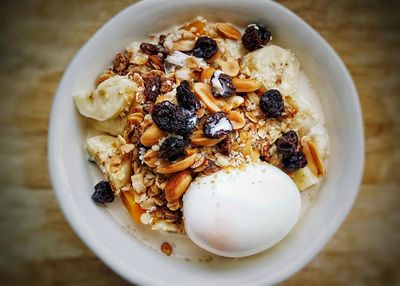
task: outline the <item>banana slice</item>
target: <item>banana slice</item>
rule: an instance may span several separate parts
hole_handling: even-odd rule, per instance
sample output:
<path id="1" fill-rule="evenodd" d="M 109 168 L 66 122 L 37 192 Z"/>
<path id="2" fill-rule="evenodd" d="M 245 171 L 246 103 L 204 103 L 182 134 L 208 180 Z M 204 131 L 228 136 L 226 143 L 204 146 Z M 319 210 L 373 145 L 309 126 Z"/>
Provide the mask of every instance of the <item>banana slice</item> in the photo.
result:
<path id="1" fill-rule="evenodd" d="M 102 121 L 118 117 L 124 110 L 130 106 L 138 89 L 136 84 L 128 79 L 127 77 L 119 76 L 115 76 L 106 80 L 99 85 L 96 90 L 88 94 L 78 95 L 74 97 L 76 106 L 81 114 L 87 117 Z"/>
<path id="2" fill-rule="evenodd" d="M 118 158 L 119 154 L 118 149 L 119 144 L 119 140 L 115 137 L 107 135 L 99 135 L 89 138 L 87 141 L 85 147 L 88 152 L 90 156 L 97 164 L 102 172 L 109 181 L 112 186 L 114 190 L 118 190 L 129 182 L 132 171 L 131 165 L 129 159 L 122 157 Z M 114 162 L 111 161 L 114 159 Z"/>
<path id="3" fill-rule="evenodd" d="M 292 95 L 297 92 L 299 85 L 299 73 L 300 65 L 298 61 L 291 52 L 291 51 L 275 45 L 270 45 L 249 53 L 245 56 L 242 65 L 242 72 L 254 78 L 262 81 L 268 89 L 277 89 L 285 96 Z"/>
<path id="4" fill-rule="evenodd" d="M 127 117 L 117 117 L 117 118 L 105 120 L 105 121 L 92 120 L 93 126 L 99 131 L 107 133 L 114 136 L 121 135 L 123 135 L 125 128 L 127 124 Z"/>
<path id="5" fill-rule="evenodd" d="M 300 169 L 292 173 L 290 176 L 295 183 L 299 189 L 301 191 L 302 191 L 316 184 L 319 180 L 312 172 L 308 166 L 305 167 Z"/>

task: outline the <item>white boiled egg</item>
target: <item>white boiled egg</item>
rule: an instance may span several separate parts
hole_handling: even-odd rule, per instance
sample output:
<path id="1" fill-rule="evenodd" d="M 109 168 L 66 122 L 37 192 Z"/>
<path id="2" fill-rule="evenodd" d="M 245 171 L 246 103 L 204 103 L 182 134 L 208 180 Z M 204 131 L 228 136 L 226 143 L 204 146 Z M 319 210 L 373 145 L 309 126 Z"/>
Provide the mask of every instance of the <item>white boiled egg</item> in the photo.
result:
<path id="1" fill-rule="evenodd" d="M 185 229 L 189 237 L 195 244 L 208 251 L 215 254 L 228 257 L 241 257 L 256 254 L 273 246 L 283 239 L 291 230 L 298 220 L 301 208 L 301 198 L 298 188 L 289 176 L 279 169 L 269 164 L 259 163 L 261 164 L 249 164 L 244 170 L 235 169 L 227 171 L 223 171 L 204 177 L 198 177 L 190 186 L 183 199 L 183 209 Z"/>

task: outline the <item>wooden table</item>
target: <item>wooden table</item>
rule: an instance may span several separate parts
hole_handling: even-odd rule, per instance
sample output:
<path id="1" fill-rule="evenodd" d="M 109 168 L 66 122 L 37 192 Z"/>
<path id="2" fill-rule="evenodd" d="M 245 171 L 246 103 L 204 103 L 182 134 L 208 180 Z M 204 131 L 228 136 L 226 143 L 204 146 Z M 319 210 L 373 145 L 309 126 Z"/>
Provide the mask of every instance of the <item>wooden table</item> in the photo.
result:
<path id="1" fill-rule="evenodd" d="M 76 0 L 70 1 L 27 0 L 23 1 L 1 1 L 0 8 L 0 50 L 1 54 L 0 81 L 1 93 L 0 98 L 0 178 L 1 186 L 0 209 L 0 285 L 129 285 L 99 260 L 77 237 L 60 212 L 50 186 L 47 165 L 47 132 L 50 106 L 59 80 L 66 66 L 82 44 L 113 15 L 134 1 L 123 0 L 115 1 Z M 400 282 L 398 267 L 400 260 L 400 96 L 400 17 L 398 13 L 400 5 L 381 1 L 310 1 L 285 0 L 281 2 L 308 22 L 328 40 L 344 60 L 354 78 L 359 92 L 364 115 L 367 158 L 362 188 L 354 207 L 344 224 L 320 254 L 298 274 L 286 281 L 282 285 L 393 285 Z"/>

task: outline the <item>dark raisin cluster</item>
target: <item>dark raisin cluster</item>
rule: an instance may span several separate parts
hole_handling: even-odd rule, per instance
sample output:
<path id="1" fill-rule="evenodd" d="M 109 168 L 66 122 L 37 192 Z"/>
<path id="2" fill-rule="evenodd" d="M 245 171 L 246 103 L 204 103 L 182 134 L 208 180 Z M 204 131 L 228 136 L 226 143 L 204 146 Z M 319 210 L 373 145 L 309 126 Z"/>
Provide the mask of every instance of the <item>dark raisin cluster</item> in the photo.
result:
<path id="1" fill-rule="evenodd" d="M 284 102 L 282 97 L 279 91 L 274 89 L 271 89 L 266 92 L 261 96 L 260 103 L 260 107 L 264 114 L 269 118 L 276 118 L 282 115 L 282 113 L 284 109 Z"/>
<path id="2" fill-rule="evenodd" d="M 166 58 L 168 55 L 168 53 L 166 49 L 161 45 L 160 44 L 156 45 L 148 43 L 141 43 L 140 48 L 142 52 L 148 55 L 162 55 L 163 58 Z"/>
<path id="3" fill-rule="evenodd" d="M 200 58 L 207 60 L 217 53 L 218 49 L 217 42 L 214 40 L 208 37 L 200 37 L 196 40 L 195 45 L 193 51 L 192 51 L 194 56 Z"/>
<path id="4" fill-rule="evenodd" d="M 176 91 L 177 96 L 177 100 L 180 106 L 188 110 L 193 112 L 199 109 L 200 109 L 201 105 L 199 100 L 190 89 L 189 85 L 189 81 L 183 80 L 177 88 Z"/>
<path id="5" fill-rule="evenodd" d="M 170 161 L 174 161 L 183 156 L 184 154 L 185 149 L 188 145 L 190 141 L 186 138 L 181 138 L 173 136 L 170 136 L 164 141 L 160 147 L 159 153 L 159 157 Z"/>
<path id="6" fill-rule="evenodd" d="M 187 136 L 191 134 L 195 128 L 197 123 L 197 117 L 196 113 L 190 111 L 182 107 L 175 105 L 169 101 L 163 101 L 154 105 L 152 113 L 152 118 L 159 128 L 163 130 L 168 132 L 172 132 L 183 136 Z"/>
<path id="7" fill-rule="evenodd" d="M 94 202 L 99 205 L 103 205 L 107 203 L 111 203 L 114 199 L 114 193 L 111 187 L 109 182 L 105 181 L 101 181 L 95 185 L 94 190 L 95 190 L 91 197 Z"/>
<path id="8" fill-rule="evenodd" d="M 284 156 L 288 156 L 296 152 L 298 145 L 298 137 L 296 132 L 292 130 L 283 135 L 275 141 L 275 144 L 277 148 L 278 152 Z"/>
<path id="9" fill-rule="evenodd" d="M 289 156 L 283 158 L 282 162 L 283 164 L 283 168 L 288 171 L 291 172 L 295 171 L 301 168 L 304 168 L 307 164 L 308 163 L 305 155 L 302 151 L 296 151 L 296 152 Z"/>
<path id="10" fill-rule="evenodd" d="M 226 74 L 222 73 L 218 73 L 214 72 L 211 79 L 211 83 L 213 83 L 213 81 L 218 80 L 223 89 L 223 92 L 220 92 L 216 91 L 215 87 L 213 85 L 213 95 L 216 97 L 223 97 L 223 98 L 231 96 L 235 94 L 236 90 L 235 86 L 233 84 L 232 77 Z"/>
<path id="11" fill-rule="evenodd" d="M 252 51 L 262 48 L 264 46 L 270 41 L 271 37 L 271 33 L 262 25 L 256 24 L 252 24 L 247 27 L 242 37 L 242 41 L 243 45 L 247 50 Z"/>
<path id="12" fill-rule="evenodd" d="M 233 128 L 231 123 L 224 112 L 217 112 L 213 114 L 208 116 L 205 121 L 203 127 L 203 132 L 207 137 L 212 138 L 219 138 L 232 132 Z"/>
<path id="13" fill-rule="evenodd" d="M 152 102 L 156 101 L 157 97 L 161 94 L 162 79 L 160 74 L 156 73 L 155 71 L 151 71 L 151 72 L 146 73 L 142 76 L 144 84 L 144 94 L 147 100 Z"/>
<path id="14" fill-rule="evenodd" d="M 291 172 L 295 171 L 301 168 L 304 168 L 307 164 L 307 160 L 305 154 L 301 151 L 297 151 L 298 147 L 298 137 L 295 131 L 291 130 L 283 135 L 275 141 L 275 144 L 279 153 L 283 155 L 282 163 L 285 170 Z"/>

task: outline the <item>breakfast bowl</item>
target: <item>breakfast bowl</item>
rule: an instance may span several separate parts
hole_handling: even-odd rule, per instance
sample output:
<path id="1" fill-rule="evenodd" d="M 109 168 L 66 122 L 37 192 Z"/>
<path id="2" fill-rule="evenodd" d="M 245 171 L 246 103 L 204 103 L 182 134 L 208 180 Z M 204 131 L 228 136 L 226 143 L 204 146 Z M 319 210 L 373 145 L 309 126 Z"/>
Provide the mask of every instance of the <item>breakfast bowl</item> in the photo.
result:
<path id="1" fill-rule="evenodd" d="M 348 71 L 338 56 L 322 37 L 296 15 L 275 2 L 251 0 L 247 1 L 205 0 L 175 1 L 145 0 L 126 8 L 107 23 L 82 47 L 65 72 L 57 91 L 52 108 L 49 132 L 49 168 L 56 197 L 65 216 L 76 232 L 92 251 L 112 269 L 130 282 L 146 285 L 271 285 L 283 281 L 304 267 L 324 246 L 338 229 L 350 210 L 357 194 L 363 170 L 364 148 L 361 114 L 357 93 Z M 90 197 L 94 184 L 101 179 L 101 174 L 87 159 L 87 155 L 82 146 L 87 136 L 87 122 L 81 118 L 74 104 L 73 96 L 93 90 L 96 77 L 111 64 L 114 55 L 136 40 L 143 40 L 151 34 L 160 32 L 190 20 L 200 15 L 212 22 L 228 22 L 243 28 L 250 23 L 259 23 L 269 27 L 273 35 L 273 42 L 294 52 L 318 96 L 329 141 L 329 155 L 325 163 L 327 172 L 317 191 L 302 194 L 303 206 L 301 218 L 290 233 L 278 245 L 258 254 L 241 258 L 226 258 L 210 255 L 193 245 L 180 234 L 159 234 L 153 237 L 151 233 L 132 224 L 125 210 L 120 208 L 121 201 L 104 208 L 94 205 Z M 171 256 L 166 256 L 154 246 L 161 241 L 172 241 L 177 251 Z"/>

